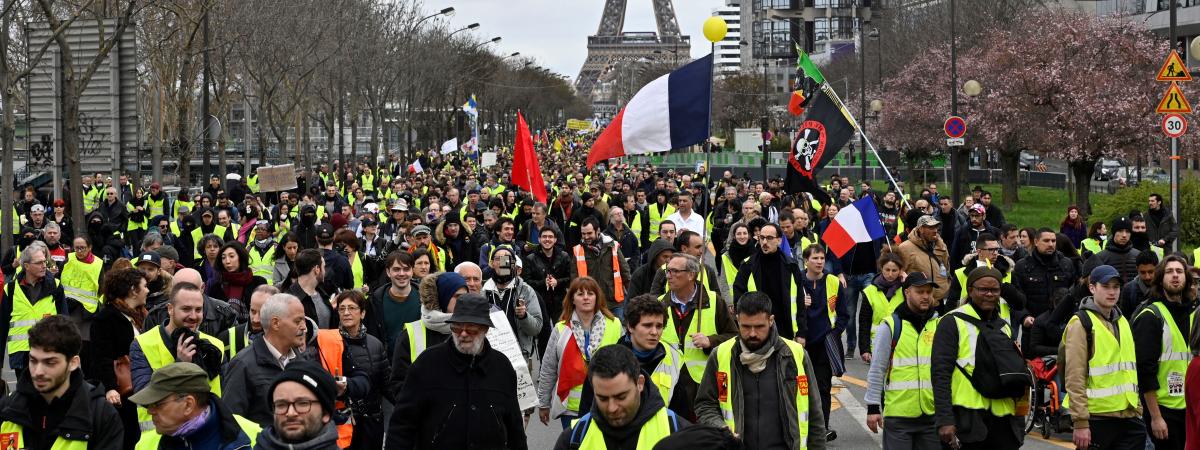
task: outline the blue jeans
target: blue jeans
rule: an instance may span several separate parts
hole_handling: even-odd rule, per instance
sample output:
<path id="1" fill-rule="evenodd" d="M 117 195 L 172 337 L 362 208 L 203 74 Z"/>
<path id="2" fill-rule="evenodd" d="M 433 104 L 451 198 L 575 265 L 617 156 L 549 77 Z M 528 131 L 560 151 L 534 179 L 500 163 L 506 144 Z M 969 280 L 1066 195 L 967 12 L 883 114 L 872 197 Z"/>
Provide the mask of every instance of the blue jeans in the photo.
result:
<path id="1" fill-rule="evenodd" d="M 855 350 L 857 346 L 857 313 L 859 300 L 863 290 L 873 281 L 875 273 L 857 275 L 846 275 L 847 286 L 843 290 L 846 297 L 839 299 L 837 306 L 837 326 L 846 331 L 846 355 L 856 355 Z"/>

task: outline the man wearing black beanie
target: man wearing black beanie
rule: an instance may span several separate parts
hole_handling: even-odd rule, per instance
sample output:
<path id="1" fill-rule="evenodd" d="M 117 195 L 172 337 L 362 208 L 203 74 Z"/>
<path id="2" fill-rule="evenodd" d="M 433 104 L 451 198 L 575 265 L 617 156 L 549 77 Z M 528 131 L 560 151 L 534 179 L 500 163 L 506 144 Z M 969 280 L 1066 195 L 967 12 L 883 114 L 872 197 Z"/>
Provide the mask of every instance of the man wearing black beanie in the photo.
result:
<path id="1" fill-rule="evenodd" d="M 316 450 L 337 450 L 338 433 L 334 421 L 334 408 L 337 391 L 335 379 L 318 364 L 308 361 L 297 361 L 290 364 L 274 381 L 268 393 L 268 401 L 273 414 L 273 422 L 262 430 L 257 438 L 256 448 L 267 449 Z"/>

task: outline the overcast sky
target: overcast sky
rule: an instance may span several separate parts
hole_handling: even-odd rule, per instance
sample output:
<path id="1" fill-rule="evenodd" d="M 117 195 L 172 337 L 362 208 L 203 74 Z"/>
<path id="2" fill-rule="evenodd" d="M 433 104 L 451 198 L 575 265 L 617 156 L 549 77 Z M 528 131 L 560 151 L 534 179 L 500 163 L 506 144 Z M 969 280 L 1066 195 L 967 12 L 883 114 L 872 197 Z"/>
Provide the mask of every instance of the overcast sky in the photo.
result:
<path id="1" fill-rule="evenodd" d="M 605 0 L 425 0 L 426 9 L 432 11 L 448 6 L 456 7 L 456 13 L 450 20 L 451 27 L 460 28 L 477 21 L 482 26 L 473 32 L 478 39 L 483 40 L 498 36 L 503 38 L 499 46 L 493 46 L 493 52 L 506 55 L 519 51 L 523 57 L 532 57 L 540 65 L 573 79 L 577 76 L 587 54 L 587 37 L 597 32 Z M 723 5 L 725 0 L 673 0 L 682 33 L 691 37 L 692 45 L 691 53 L 694 58 L 709 52 L 709 44 L 702 35 L 702 25 L 713 9 Z M 656 31 L 652 0 L 628 0 L 625 31 Z"/>

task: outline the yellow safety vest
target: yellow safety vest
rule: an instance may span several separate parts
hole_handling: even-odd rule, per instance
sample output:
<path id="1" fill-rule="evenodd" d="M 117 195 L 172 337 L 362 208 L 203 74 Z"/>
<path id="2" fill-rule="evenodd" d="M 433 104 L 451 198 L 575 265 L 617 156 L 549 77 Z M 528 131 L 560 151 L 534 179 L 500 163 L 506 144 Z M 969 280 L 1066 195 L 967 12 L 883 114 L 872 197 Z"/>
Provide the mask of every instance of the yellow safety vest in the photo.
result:
<path id="1" fill-rule="evenodd" d="M 736 371 L 731 370 L 732 363 L 732 350 L 737 340 L 731 339 L 718 346 L 716 360 L 718 365 L 716 373 L 719 405 L 723 418 L 728 428 L 734 433 L 738 432 L 733 401 L 735 397 L 729 390 L 740 388 L 735 379 Z M 804 349 L 800 344 L 789 340 L 781 340 L 790 348 L 796 368 L 796 382 L 794 400 L 796 411 L 799 436 L 798 449 L 807 449 L 809 430 L 809 403 L 808 398 L 811 384 L 804 367 Z"/>
<path id="2" fill-rule="evenodd" d="M 368 172 L 361 174 L 361 179 L 362 183 L 361 188 L 365 191 L 373 192 L 375 190 L 374 185 L 374 175 Z"/>
<path id="3" fill-rule="evenodd" d="M 273 275 L 275 261 L 274 261 L 276 246 L 271 245 L 265 253 L 261 253 L 255 245 L 251 244 L 247 249 L 249 257 L 249 265 L 254 275 L 263 277 L 269 280 Z"/>
<path id="4" fill-rule="evenodd" d="M 86 263 L 78 259 L 73 251 L 69 256 L 61 274 L 61 282 L 66 297 L 76 301 L 90 313 L 95 313 L 101 300 L 99 289 L 100 276 L 103 266 L 103 261 L 98 257 L 93 257 L 92 263 Z"/>
<path id="5" fill-rule="evenodd" d="M 23 427 L 12 422 L 6 421 L 0 424 L 0 447 L 5 449 L 22 450 L 26 448 L 24 441 L 23 431 Z M 50 450 L 88 450 L 88 441 L 68 439 L 60 436 L 55 441 Z M 76 395 L 88 395 L 85 393 L 80 393 Z"/>
<path id="6" fill-rule="evenodd" d="M 825 274 L 825 278 L 827 313 L 831 326 L 836 328 L 836 323 L 837 315 L 836 308 L 838 289 L 840 286 L 840 280 L 836 277 Z M 792 326 L 794 334 L 799 332 L 796 317 L 798 313 L 798 307 L 801 296 L 800 289 L 795 282 L 794 277 L 789 277 L 789 300 Z M 747 292 L 757 292 L 756 283 L 753 274 L 748 277 Z"/>
<path id="7" fill-rule="evenodd" d="M 161 326 L 156 326 L 135 337 L 152 370 L 155 371 L 175 362 L 175 358 L 162 336 Z M 155 440 L 159 438 L 152 420 L 151 416 L 144 407 L 139 406 L 137 410 L 139 427 L 142 432 L 141 440 L 151 439 Z M 224 348 L 224 343 L 215 337 L 199 332 L 200 337 L 218 348 Z M 218 376 L 210 380 L 210 391 L 219 397 L 221 393 L 220 377 Z"/>
<path id="8" fill-rule="evenodd" d="M 416 320 L 405 325 L 405 329 L 408 339 L 410 354 L 410 363 L 414 362 L 420 354 L 427 348 L 427 330 L 422 320 Z"/>
<path id="9" fill-rule="evenodd" d="M 698 309 L 692 318 L 692 323 L 689 327 L 689 331 L 681 343 L 674 322 L 674 311 L 668 311 L 662 336 L 661 341 L 665 346 L 670 347 L 682 354 L 683 365 L 693 380 L 699 383 L 703 376 L 708 357 L 704 350 L 697 347 L 690 337 L 693 331 L 709 336 L 717 335 L 715 295 L 712 291 L 705 289 L 704 294 L 708 296 L 707 306 Z M 669 310 L 673 301 L 670 297 L 670 291 L 659 297 L 660 301 L 667 304 Z M 700 296 L 700 291 L 695 294 Z"/>
<path id="10" fill-rule="evenodd" d="M 1157 316 L 1163 324 L 1162 343 L 1157 375 L 1159 386 L 1156 392 L 1159 406 L 1176 410 L 1185 410 L 1186 402 L 1184 395 L 1184 385 L 1188 364 L 1192 358 L 1190 348 L 1187 339 L 1178 328 L 1171 312 L 1159 302 L 1154 302 L 1139 311 L 1135 317 L 1135 321 L 1144 314 L 1152 314 Z M 1194 324 L 1195 313 L 1190 314 Z"/>
<path id="11" fill-rule="evenodd" d="M 199 260 L 202 256 L 200 245 L 201 240 L 205 234 L 198 224 L 191 232 L 194 254 L 194 259 Z M 225 236 L 226 228 L 218 224 L 214 226 L 213 232 L 210 234 L 213 234 L 223 241 Z"/>
<path id="12" fill-rule="evenodd" d="M 1098 253 L 1102 251 L 1106 241 L 1092 238 L 1088 238 L 1081 241 L 1081 246 L 1083 250 L 1089 251 L 1094 254 Z"/>
<path id="13" fill-rule="evenodd" d="M 256 194 L 260 192 L 260 188 L 258 180 L 258 176 L 257 171 L 247 178 L 247 186 L 251 192 Z"/>
<path id="14" fill-rule="evenodd" d="M 130 215 L 127 221 L 126 231 L 142 230 L 146 230 L 147 228 L 148 217 L 144 217 L 140 219 L 136 220 L 132 218 L 132 214 L 135 210 L 133 203 L 126 203 L 126 208 Z M 144 208 L 147 208 L 147 205 L 143 205 Z"/>
<path id="15" fill-rule="evenodd" d="M 12 310 L 10 318 L 9 331 L 7 347 L 8 353 L 25 352 L 29 351 L 28 333 L 30 328 L 40 320 L 46 317 L 59 314 L 56 308 L 53 291 L 33 303 L 30 302 L 23 289 L 15 285 L 20 282 L 15 279 L 5 285 L 5 297 L 12 300 Z M 54 280 L 56 286 L 60 286 L 60 280 Z"/>
<path id="16" fill-rule="evenodd" d="M 897 417 L 912 418 L 934 415 L 934 405 L 931 372 L 931 356 L 933 337 L 940 319 L 934 318 L 926 322 L 923 328 L 919 330 L 909 321 L 902 321 L 899 338 L 892 353 L 889 368 L 886 373 L 883 404 L 885 417 Z M 896 315 L 889 315 L 882 321 L 887 325 L 889 330 L 896 330 Z"/>
<path id="17" fill-rule="evenodd" d="M 968 298 L 967 287 L 968 275 L 966 271 L 966 267 L 956 269 L 954 273 L 960 285 L 961 291 L 959 299 L 961 300 Z M 1011 328 L 1011 307 L 1004 298 L 1000 298 L 999 307 L 1000 316 Z M 1011 284 L 1012 272 L 1011 269 L 1005 276 L 1002 282 Z"/>
<path id="18" fill-rule="evenodd" d="M 226 353 L 225 361 L 229 361 L 240 351 L 249 345 L 249 340 L 246 333 L 239 333 L 236 326 L 234 327 L 230 327 L 227 331 L 228 341 L 223 343 L 223 347 Z"/>
<path id="19" fill-rule="evenodd" d="M 683 359 L 682 355 L 675 347 L 668 345 L 664 345 L 665 355 L 655 369 L 650 375 L 650 379 L 657 387 L 665 403 L 669 403 L 683 368 Z"/>
<path id="20" fill-rule="evenodd" d="M 863 289 L 863 294 L 872 309 L 871 328 L 870 334 L 871 338 L 870 342 L 874 342 L 875 334 L 875 327 L 891 316 L 898 306 L 904 303 L 905 299 L 903 293 L 903 289 L 897 289 L 890 299 L 886 297 L 884 292 L 879 290 L 877 286 L 872 284 Z"/>
<path id="21" fill-rule="evenodd" d="M 1113 334 L 1108 328 L 1100 323 L 1105 320 L 1091 310 L 1084 310 L 1091 318 L 1093 324 L 1094 352 L 1088 362 L 1088 374 L 1086 383 L 1088 411 L 1094 414 L 1109 413 L 1136 409 L 1140 404 L 1136 368 L 1136 356 L 1135 345 L 1128 320 L 1118 313 L 1117 335 Z M 1068 324 L 1079 321 L 1079 316 L 1071 316 Z"/>
<path id="22" fill-rule="evenodd" d="M 364 284 L 364 277 L 363 266 L 360 255 L 356 252 L 350 262 L 352 277 L 352 288 L 357 290 L 362 288 Z"/>
<path id="23" fill-rule="evenodd" d="M 95 210 L 99 203 L 102 190 L 95 186 L 83 188 L 83 204 L 85 213 Z"/>
<path id="24" fill-rule="evenodd" d="M 599 346 L 589 350 L 593 352 L 600 347 L 617 343 L 622 336 L 622 326 L 619 319 L 600 315 L 597 317 L 605 321 L 604 332 Z M 569 342 L 574 339 L 574 334 L 565 322 L 559 321 L 555 325 L 558 336 L 558 341 L 554 343 L 554 349 L 558 354 L 561 368 L 564 363 L 564 353 Z M 565 402 L 561 402 L 556 406 L 564 408 L 568 412 L 579 413 L 579 406 L 583 384 L 576 386 L 572 386 Z M 558 391 L 558 385 L 562 380 L 562 374 L 560 370 L 559 379 L 555 381 L 555 387 L 551 395 L 556 397 L 554 393 Z M 591 354 L 583 349 L 579 349 L 583 354 L 585 366 Z M 557 402 L 557 398 L 552 399 Z"/>
<path id="25" fill-rule="evenodd" d="M 249 437 L 250 447 L 253 447 L 256 443 L 256 439 L 262 428 L 256 423 L 236 414 L 232 414 L 240 429 Z M 161 437 L 159 434 L 155 433 L 151 435 L 143 434 L 135 447 L 135 450 L 158 450 Z"/>
<path id="26" fill-rule="evenodd" d="M 162 200 L 154 200 L 152 196 L 147 195 L 145 200 L 148 217 L 151 218 L 161 215 L 165 215 L 167 199 L 165 195 Z"/>
<path id="27" fill-rule="evenodd" d="M 675 213 L 675 209 L 674 206 L 668 203 L 664 211 L 660 212 L 658 209 L 658 202 L 650 203 L 647 208 L 650 215 L 649 220 L 651 239 L 652 242 L 655 238 L 656 240 L 660 230 L 661 223 L 665 218 Z M 678 224 L 676 224 L 678 229 Z"/>
<path id="28" fill-rule="evenodd" d="M 646 422 L 642 426 L 639 432 L 636 450 L 652 450 L 658 442 L 664 439 L 671 434 L 671 425 L 673 413 L 665 407 L 660 407 L 658 411 Z M 579 444 L 578 450 L 607 450 L 607 448 L 603 434 L 598 428 L 592 432 L 588 432 L 592 429 L 591 412 L 580 419 L 573 420 L 571 424 L 572 430 L 579 424 L 580 420 L 584 421 L 581 429 L 573 431 L 582 434 L 582 440 Z"/>
<path id="29" fill-rule="evenodd" d="M 985 410 L 998 417 L 1011 416 L 1015 414 L 1015 400 L 1010 398 L 1006 399 L 992 399 L 985 397 L 977 391 L 963 372 L 969 375 L 973 373 L 975 367 L 977 338 L 979 331 L 973 324 L 963 320 L 954 320 L 958 331 L 958 353 L 956 359 L 956 363 L 961 370 L 952 371 L 951 389 L 952 393 L 951 403 L 956 406 L 976 410 Z M 971 304 L 967 303 L 953 311 L 979 319 L 979 315 Z M 1013 329 L 1006 323 L 1001 330 L 1010 337 Z M 950 314 L 943 320 L 951 320 Z"/>
<path id="30" fill-rule="evenodd" d="M 178 218 L 179 212 L 180 207 L 186 206 L 189 210 L 189 214 L 194 212 L 194 206 L 195 202 L 191 201 L 176 200 L 173 204 L 174 215 Z"/>

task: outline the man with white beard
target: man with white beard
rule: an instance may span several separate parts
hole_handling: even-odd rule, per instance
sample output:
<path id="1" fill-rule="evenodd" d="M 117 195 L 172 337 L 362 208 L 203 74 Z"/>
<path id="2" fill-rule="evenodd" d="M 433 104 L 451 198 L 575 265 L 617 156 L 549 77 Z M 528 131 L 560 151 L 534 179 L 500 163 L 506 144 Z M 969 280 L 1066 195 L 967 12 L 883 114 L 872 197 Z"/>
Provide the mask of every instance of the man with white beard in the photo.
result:
<path id="1" fill-rule="evenodd" d="M 522 413 L 517 400 L 515 371 L 505 355 L 490 346 L 486 336 L 489 329 L 494 327 L 490 314 L 491 306 L 481 294 L 469 293 L 458 297 L 453 313 L 448 321 L 451 325 L 451 340 L 432 347 L 421 353 L 409 369 L 407 378 L 397 400 L 386 440 L 386 449 L 426 448 L 431 449 L 492 448 L 527 449 Z"/>

